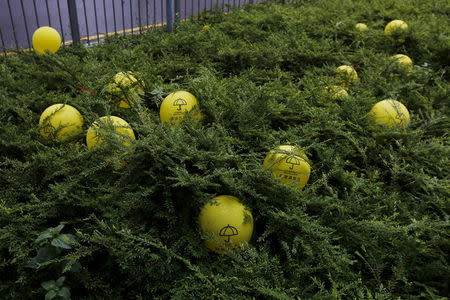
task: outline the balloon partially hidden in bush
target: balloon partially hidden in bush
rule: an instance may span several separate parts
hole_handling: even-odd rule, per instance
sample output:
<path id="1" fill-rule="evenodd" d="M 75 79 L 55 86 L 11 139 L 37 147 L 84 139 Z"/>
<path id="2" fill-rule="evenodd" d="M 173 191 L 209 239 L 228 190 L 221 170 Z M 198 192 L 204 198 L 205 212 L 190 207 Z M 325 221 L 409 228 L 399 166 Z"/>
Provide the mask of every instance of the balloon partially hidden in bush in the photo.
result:
<path id="1" fill-rule="evenodd" d="M 129 108 L 135 103 L 140 100 L 140 98 L 144 93 L 143 84 L 135 76 L 132 72 L 128 71 L 129 72 L 120 72 L 115 75 L 112 82 L 108 84 L 107 91 L 109 97 L 113 99 L 116 103 L 118 107 L 125 108 Z"/>
<path id="2" fill-rule="evenodd" d="M 351 66 L 346 65 L 342 65 L 338 67 L 337 67 L 335 71 L 336 75 L 339 79 L 340 80 L 340 84 L 345 85 L 347 86 L 358 82 L 359 80 L 356 70 Z"/>
<path id="3" fill-rule="evenodd" d="M 337 100 L 345 100 L 349 98 L 350 97 L 348 93 L 343 87 L 335 85 L 325 87 L 322 91 L 322 97 L 323 95 L 326 99 Z"/>
<path id="4" fill-rule="evenodd" d="M 217 253 L 222 254 L 228 251 L 235 251 L 250 241 L 253 231 L 253 220 L 252 213 L 236 197 L 227 195 L 222 195 L 214 198 L 205 204 L 200 213 L 199 218 L 200 228 L 206 239 L 205 244 L 209 249 Z"/>
<path id="5" fill-rule="evenodd" d="M 400 102 L 396 100 L 390 99 L 385 99 L 375 104 L 372 108 L 369 114 L 374 121 L 377 125 L 384 126 L 389 128 L 404 129 L 409 126 L 410 120 L 410 116 L 409 112 L 405 106 Z"/>
<path id="6" fill-rule="evenodd" d="M 104 116 L 95 121 L 90 127 L 87 132 L 86 138 L 86 142 L 88 149 L 92 149 L 98 147 L 109 145 L 115 143 L 119 144 L 121 146 L 130 147 L 135 137 L 133 130 L 129 124 L 124 120 L 118 117 L 114 116 Z"/>
<path id="7" fill-rule="evenodd" d="M 61 37 L 59 33 L 53 28 L 48 26 L 44 26 L 39 28 L 33 33 L 32 40 L 32 44 L 35 51 L 40 54 L 55 53 L 60 49 L 61 45 Z"/>
<path id="8" fill-rule="evenodd" d="M 307 183 L 309 179 L 311 168 L 306 155 L 305 152 L 297 147 L 289 145 L 282 145 L 270 151 L 265 158 L 263 163 L 263 167 L 271 171 L 274 177 L 279 178 L 283 184 L 293 184 L 297 189 L 301 190 Z"/>
<path id="9" fill-rule="evenodd" d="M 362 23 L 358 23 L 355 25 L 355 29 L 360 32 L 363 32 L 368 30 L 368 26 L 366 24 Z"/>
<path id="10" fill-rule="evenodd" d="M 391 57 L 392 62 L 390 68 L 395 72 L 405 75 L 409 75 L 413 70 L 413 61 L 406 55 L 400 54 L 398 54 Z"/>
<path id="11" fill-rule="evenodd" d="M 61 141 L 65 141 L 75 137 L 81 133 L 84 122 L 81 113 L 75 108 L 66 104 L 54 104 L 45 109 L 41 115 L 39 121 L 40 133 L 44 138 Z"/>
<path id="12" fill-rule="evenodd" d="M 405 22 L 401 20 L 393 20 L 386 25 L 384 30 L 384 34 L 389 37 L 398 42 L 404 42 L 409 29 L 408 24 Z"/>
<path id="13" fill-rule="evenodd" d="M 161 122 L 166 122 L 174 124 L 180 124 L 184 120 L 188 120 L 194 122 L 198 122 L 201 118 L 201 113 L 199 107 L 198 101 L 196 97 L 190 93 L 186 91 L 178 91 L 168 95 L 161 104 L 160 109 L 160 118 Z"/>

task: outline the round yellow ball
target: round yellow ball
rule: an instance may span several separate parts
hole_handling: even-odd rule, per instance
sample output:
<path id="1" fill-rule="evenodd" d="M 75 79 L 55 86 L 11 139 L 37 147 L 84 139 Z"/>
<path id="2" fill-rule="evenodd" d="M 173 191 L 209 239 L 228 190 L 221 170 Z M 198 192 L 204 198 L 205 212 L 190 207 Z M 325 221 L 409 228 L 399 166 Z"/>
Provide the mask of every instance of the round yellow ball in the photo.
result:
<path id="1" fill-rule="evenodd" d="M 398 41 L 404 41 L 404 37 L 408 31 L 409 28 L 407 23 L 401 20 L 393 20 L 386 25 L 384 30 L 384 34 Z"/>
<path id="2" fill-rule="evenodd" d="M 358 23 L 355 25 L 355 29 L 360 32 L 363 32 L 368 30 L 368 26 L 366 24 L 362 23 Z"/>
<path id="3" fill-rule="evenodd" d="M 44 26 L 39 28 L 33 33 L 32 40 L 32 44 L 35 51 L 40 54 L 55 53 L 60 49 L 61 45 L 61 37 L 59 33 L 53 28 L 48 26 Z"/>
<path id="4" fill-rule="evenodd" d="M 41 115 L 39 121 L 40 133 L 44 138 L 61 141 L 65 141 L 74 137 L 81 133 L 84 122 L 81 113 L 75 108 L 66 104 L 54 104 L 45 109 Z"/>
<path id="5" fill-rule="evenodd" d="M 206 236 L 205 244 L 207 248 L 217 253 L 222 254 L 228 251 L 236 250 L 239 246 L 247 244 L 250 240 L 253 232 L 253 219 L 251 211 L 246 208 L 236 197 L 227 195 L 222 195 L 214 198 L 205 204 L 200 213 L 199 218 L 199 222 L 202 233 Z"/>
<path id="6" fill-rule="evenodd" d="M 311 168 L 306 155 L 302 150 L 294 146 L 288 145 L 282 145 L 270 151 L 265 158 L 263 163 L 263 167 L 271 171 L 273 176 L 280 179 L 283 184 L 293 184 L 297 189 L 301 190 L 307 183 L 310 176 Z"/>
<path id="7" fill-rule="evenodd" d="M 322 91 L 322 95 L 332 100 L 344 100 L 349 98 L 350 97 L 348 93 L 343 87 L 335 85 L 325 87 Z"/>
<path id="8" fill-rule="evenodd" d="M 112 82 L 108 86 L 106 91 L 110 94 L 110 98 L 116 99 L 117 106 L 123 108 L 129 108 L 137 101 L 144 92 L 143 88 L 132 72 L 128 71 L 129 72 L 120 72 L 115 75 Z"/>
<path id="9" fill-rule="evenodd" d="M 338 67 L 337 67 L 335 71 L 337 76 L 341 79 L 342 79 L 341 84 L 346 85 L 357 83 L 359 80 L 358 75 L 355 69 L 351 66 L 346 65 L 342 65 Z"/>
<path id="10" fill-rule="evenodd" d="M 400 102 L 396 100 L 390 99 L 385 99 L 375 104 L 372 108 L 369 114 L 375 122 L 376 124 L 390 128 L 405 129 L 409 125 L 410 121 L 410 115 L 408 109 Z"/>
<path id="11" fill-rule="evenodd" d="M 401 54 L 397 54 L 397 55 L 392 56 L 391 59 L 393 61 L 392 66 L 394 70 L 405 75 L 409 75 L 413 70 L 413 62 L 409 56 Z"/>
<path id="12" fill-rule="evenodd" d="M 117 138 L 119 142 L 123 145 L 127 147 L 131 145 L 132 141 L 135 140 L 135 135 L 133 130 L 129 124 L 124 120 L 118 117 L 114 116 L 104 116 L 95 121 L 90 127 L 87 132 L 86 138 L 86 142 L 88 149 L 92 149 L 106 144 L 108 143 L 108 138 Z"/>
<path id="13" fill-rule="evenodd" d="M 178 91 L 168 95 L 161 104 L 160 109 L 160 118 L 161 122 L 166 122 L 174 124 L 179 124 L 189 115 L 191 121 L 198 121 L 201 117 L 198 101 L 196 97 L 190 93 L 186 91 Z"/>

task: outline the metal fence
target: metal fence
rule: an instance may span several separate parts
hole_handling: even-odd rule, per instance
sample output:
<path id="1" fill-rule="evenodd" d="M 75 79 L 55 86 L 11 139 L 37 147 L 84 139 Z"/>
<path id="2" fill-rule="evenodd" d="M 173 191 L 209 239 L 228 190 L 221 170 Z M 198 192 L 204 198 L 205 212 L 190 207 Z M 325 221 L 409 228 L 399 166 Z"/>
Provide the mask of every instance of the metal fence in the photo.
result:
<path id="1" fill-rule="evenodd" d="M 97 44 L 105 37 L 110 35 L 129 34 L 139 33 L 150 28 L 161 26 L 167 26 L 168 30 L 172 32 L 174 22 L 198 16 L 201 12 L 216 9 L 227 11 L 232 7 L 239 7 L 245 4 L 252 4 L 264 1 L 265 0 L 0 0 L 0 51 L 5 53 L 10 50 L 32 48 L 31 38 L 34 31 L 41 26 L 50 26 L 56 29 L 60 34 L 64 44 L 68 45 L 81 42 L 90 45 Z"/>

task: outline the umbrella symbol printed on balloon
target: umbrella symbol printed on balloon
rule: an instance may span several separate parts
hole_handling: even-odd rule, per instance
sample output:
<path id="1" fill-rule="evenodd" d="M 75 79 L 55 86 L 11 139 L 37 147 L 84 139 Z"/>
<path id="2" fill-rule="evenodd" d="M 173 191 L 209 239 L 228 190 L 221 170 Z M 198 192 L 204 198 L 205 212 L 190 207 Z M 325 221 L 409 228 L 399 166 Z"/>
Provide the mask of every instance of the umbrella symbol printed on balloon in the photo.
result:
<path id="1" fill-rule="evenodd" d="M 186 100 L 182 98 L 180 98 L 176 99 L 173 103 L 173 106 L 178 106 L 177 110 L 179 111 L 181 110 L 181 106 L 186 105 L 187 105 L 187 101 Z"/>
<path id="2" fill-rule="evenodd" d="M 228 225 L 220 229 L 219 234 L 219 236 L 223 236 L 227 237 L 227 240 L 224 242 L 230 242 L 230 237 L 237 235 L 238 235 L 238 229 L 232 226 Z"/>
<path id="3" fill-rule="evenodd" d="M 291 156 L 287 158 L 286 161 L 287 164 L 291 164 L 292 165 L 288 168 L 292 170 L 293 169 L 295 165 L 300 165 L 300 160 L 294 156 Z"/>

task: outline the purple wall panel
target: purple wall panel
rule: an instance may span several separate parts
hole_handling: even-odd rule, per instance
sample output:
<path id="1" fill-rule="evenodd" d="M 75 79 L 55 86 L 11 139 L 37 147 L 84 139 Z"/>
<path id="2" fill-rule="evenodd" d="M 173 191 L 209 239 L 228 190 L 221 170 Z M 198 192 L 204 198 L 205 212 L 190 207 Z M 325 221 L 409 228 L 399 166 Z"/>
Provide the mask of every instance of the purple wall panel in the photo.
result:
<path id="1" fill-rule="evenodd" d="M 130 0 L 126 1 L 118 0 L 81 0 L 77 2 L 78 19 L 80 28 L 80 34 L 82 37 L 93 36 L 97 34 L 103 34 L 115 32 L 120 32 L 143 26 L 162 23 L 165 19 L 166 9 L 165 0 Z M 95 12 L 97 13 L 97 24 Z"/>
<path id="2" fill-rule="evenodd" d="M 80 35 L 85 40 L 89 37 L 88 43 L 97 40 L 97 35 L 116 32 L 123 33 L 124 31 L 129 32 L 133 29 L 137 33 L 136 28 L 140 26 L 147 26 L 166 22 L 166 0 L 76 0 Z M 52 26 L 60 33 L 64 43 L 72 40 L 67 0 L 0 0 L 0 53 L 3 47 L 7 49 L 31 47 L 31 38 L 34 31 L 41 26 Z M 180 18 L 184 19 L 198 15 L 200 11 L 223 8 L 228 11 L 227 5 L 240 6 L 250 2 L 248 0 L 180 0 Z M 255 4 L 264 0 L 254 0 Z"/>
<path id="3" fill-rule="evenodd" d="M 0 28 L 3 38 L 0 42 L 5 48 L 29 48 L 33 32 L 41 26 L 51 26 L 57 30 L 61 35 L 64 41 L 71 40 L 70 29 L 70 25 L 68 15 L 67 1 L 55 0 L 0 0 Z M 22 9 L 23 2 L 23 11 Z"/>

